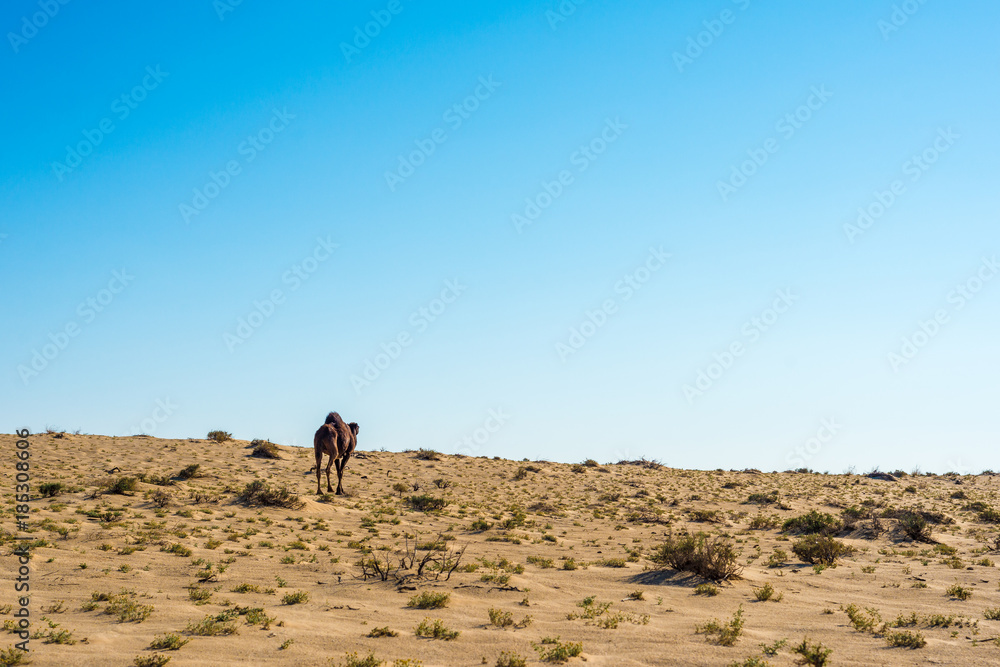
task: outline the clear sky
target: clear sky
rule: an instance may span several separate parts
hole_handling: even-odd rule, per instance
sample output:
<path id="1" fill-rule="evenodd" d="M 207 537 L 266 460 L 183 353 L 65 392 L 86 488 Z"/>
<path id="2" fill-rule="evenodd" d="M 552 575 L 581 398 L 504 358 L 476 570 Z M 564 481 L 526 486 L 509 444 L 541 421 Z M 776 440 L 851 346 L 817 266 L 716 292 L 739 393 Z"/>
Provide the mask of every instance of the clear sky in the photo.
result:
<path id="1" fill-rule="evenodd" d="M 997 156 L 1000 151 L 1000 5 L 986 0 L 808 3 L 719 0 L 690 3 L 585 1 L 266 3 L 229 0 L 165 3 L 13 0 L 0 9 L 3 158 L 0 162 L 1 430 L 49 427 L 103 434 L 202 437 L 211 429 L 305 447 L 330 409 L 360 424 L 360 449 L 436 448 L 443 452 L 566 461 L 652 457 L 677 467 L 951 470 L 1000 469 L 998 389 L 1000 303 Z"/>

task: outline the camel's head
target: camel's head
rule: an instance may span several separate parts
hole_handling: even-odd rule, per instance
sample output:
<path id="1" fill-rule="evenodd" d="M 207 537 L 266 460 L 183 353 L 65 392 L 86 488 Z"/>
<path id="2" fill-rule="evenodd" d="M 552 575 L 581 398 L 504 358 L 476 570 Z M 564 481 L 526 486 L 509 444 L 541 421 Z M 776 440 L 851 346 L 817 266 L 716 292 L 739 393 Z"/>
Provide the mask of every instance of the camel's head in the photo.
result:
<path id="1" fill-rule="evenodd" d="M 356 437 L 359 431 L 359 426 L 356 422 L 352 422 L 348 425 L 352 433 L 353 433 Z"/>

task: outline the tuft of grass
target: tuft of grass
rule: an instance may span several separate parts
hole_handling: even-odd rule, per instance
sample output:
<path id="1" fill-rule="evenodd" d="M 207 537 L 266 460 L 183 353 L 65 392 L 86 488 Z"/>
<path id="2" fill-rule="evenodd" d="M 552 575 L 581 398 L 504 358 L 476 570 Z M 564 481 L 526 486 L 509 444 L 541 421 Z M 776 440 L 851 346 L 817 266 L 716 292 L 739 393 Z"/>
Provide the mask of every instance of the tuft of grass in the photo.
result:
<path id="1" fill-rule="evenodd" d="M 490 608 L 488 611 L 491 625 L 503 629 L 514 625 L 513 615 L 511 612 L 502 610 L 497 608 Z"/>
<path id="2" fill-rule="evenodd" d="M 984 618 L 987 620 L 1000 620 L 1000 607 L 996 608 L 988 608 L 984 610 Z"/>
<path id="3" fill-rule="evenodd" d="M 744 623 L 743 614 L 743 607 L 740 605 L 731 620 L 727 623 L 722 623 L 718 619 L 714 619 L 705 624 L 700 626 L 696 626 L 696 634 L 706 634 L 706 641 L 710 641 L 714 640 L 717 644 L 724 646 L 733 646 L 738 640 L 742 633 Z"/>
<path id="4" fill-rule="evenodd" d="M 446 607 L 450 599 L 450 594 L 427 591 L 423 592 L 410 598 L 407 606 L 412 608 L 423 609 L 434 609 Z"/>
<path id="5" fill-rule="evenodd" d="M 140 605 L 134 598 L 135 594 L 130 591 L 122 590 L 121 592 L 110 597 L 108 601 L 108 605 L 104 613 L 116 616 L 119 622 L 131 622 L 140 623 L 146 620 L 153 612 L 155 608 L 151 605 Z"/>
<path id="6" fill-rule="evenodd" d="M 207 439 L 212 440 L 218 443 L 222 443 L 228 441 L 232 439 L 232 434 L 228 432 L 221 430 L 215 430 L 208 432 Z"/>
<path id="7" fill-rule="evenodd" d="M 160 654 L 155 654 L 150 656 L 143 656 L 139 655 L 135 657 L 133 663 L 134 667 L 161 667 L 166 664 L 172 659 L 171 656 Z"/>
<path id="8" fill-rule="evenodd" d="M 431 622 L 429 618 L 425 618 L 415 629 L 415 635 L 419 637 L 425 637 L 449 641 L 455 639 L 459 636 L 460 632 L 451 630 L 446 627 L 441 619 L 437 619 Z"/>
<path id="9" fill-rule="evenodd" d="M 359 657 L 356 652 L 345 653 L 345 659 L 340 667 L 379 667 L 384 664 L 384 661 L 375 657 L 374 653 L 370 653 L 364 657 Z"/>

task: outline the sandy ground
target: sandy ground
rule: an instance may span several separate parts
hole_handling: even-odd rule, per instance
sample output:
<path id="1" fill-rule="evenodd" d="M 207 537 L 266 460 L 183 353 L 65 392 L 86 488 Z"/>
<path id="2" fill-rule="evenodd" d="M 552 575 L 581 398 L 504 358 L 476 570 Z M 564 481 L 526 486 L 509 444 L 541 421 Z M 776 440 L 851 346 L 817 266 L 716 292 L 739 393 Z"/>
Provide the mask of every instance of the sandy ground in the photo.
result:
<path id="1" fill-rule="evenodd" d="M 1000 621 L 985 618 L 1000 606 L 994 543 L 998 525 L 983 519 L 983 507 L 1000 507 L 1000 478 L 989 476 L 908 476 L 888 482 L 855 475 L 682 470 L 622 464 L 589 466 L 452 456 L 423 461 L 414 453 L 370 452 L 352 461 L 345 477 L 346 497 L 316 497 L 311 451 L 279 446 L 281 459 L 253 458 L 248 442 L 42 434 L 31 436 L 32 516 L 31 597 L 31 665 L 130 665 L 165 654 L 173 665 L 346 665 L 348 651 L 402 665 L 496 665 L 504 650 L 539 665 L 544 637 L 583 645 L 569 665 L 792 665 L 801 657 L 791 650 L 805 638 L 832 650 L 828 665 L 1000 665 Z M 791 551 L 800 536 L 782 531 L 783 521 L 816 510 L 838 517 L 850 506 L 881 514 L 902 508 L 916 508 L 932 519 L 932 542 L 913 542 L 887 517 L 879 533 L 868 519 L 835 534 L 856 552 L 825 570 L 801 561 Z M 720 583 L 714 596 L 695 592 L 703 578 L 658 567 L 648 558 L 671 530 L 727 536 L 738 551 L 743 578 Z M 7 461 L 0 469 L 3 503 L 0 621 L 12 628 L 15 609 L 14 435 L 0 436 Z M 397 569 L 408 544 L 420 543 L 415 558 L 453 559 L 465 549 L 449 579 L 430 562 L 418 578 L 415 567 L 392 573 L 388 580 L 363 578 L 358 559 L 376 556 Z M 305 503 L 298 508 L 248 506 L 236 497 L 254 479 L 289 488 Z M 695 628 L 715 618 L 727 624 L 742 605 L 744 626 L 733 647 L 720 645 Z M 909 617 L 906 627 L 856 630 L 843 609 L 852 604 L 877 610 L 883 621 Z M 426 618 L 460 634 L 452 640 L 417 637 L 414 629 Z M 126 494 L 94 492 L 109 481 L 141 474 L 147 478 Z M 218 615 L 234 634 L 201 637 L 192 626 Z M 923 648 L 890 647 L 888 633 L 906 630 L 925 639 Z M 426 592 L 448 594 L 442 608 L 412 609 L 410 599 Z M 188 642 L 176 650 L 151 650 L 153 639 L 171 632 Z M 418 511 L 408 499 L 423 494 L 445 501 L 442 510 Z M 781 600 L 757 601 L 754 589 L 770 582 Z M 64 489 L 53 497 L 39 497 L 41 483 L 62 482 Z M 490 608 L 498 619 L 507 612 L 515 625 L 503 628 L 491 623 Z M 200 464 L 195 478 L 174 480 L 181 468 Z M 788 640 L 773 656 L 765 656 L 760 645 Z M 16 635 L 0 631 L 0 650 L 14 646 Z M 963 601 L 946 592 L 956 584 L 972 594 Z M 133 620 L 121 620 L 111 607 L 132 608 Z M 390 628 L 397 636 L 368 637 L 374 628 Z M 788 554 L 784 565 L 772 558 L 777 549 Z M 300 592 L 308 596 L 297 602 L 284 596 Z"/>

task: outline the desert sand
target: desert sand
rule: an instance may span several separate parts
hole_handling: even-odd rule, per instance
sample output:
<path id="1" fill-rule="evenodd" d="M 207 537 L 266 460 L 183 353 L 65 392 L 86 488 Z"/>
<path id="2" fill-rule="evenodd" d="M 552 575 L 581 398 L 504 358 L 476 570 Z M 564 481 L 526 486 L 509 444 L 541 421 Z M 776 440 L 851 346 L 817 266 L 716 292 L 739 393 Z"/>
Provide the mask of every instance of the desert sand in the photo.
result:
<path id="1" fill-rule="evenodd" d="M 160 665 L 193 665 L 456 665 L 539 664 L 561 645 L 571 654 L 568 665 L 792 665 L 803 658 L 792 650 L 804 641 L 830 650 L 827 665 L 1000 665 L 1000 616 L 997 568 L 998 477 L 909 474 L 891 482 L 859 475 L 679 470 L 649 462 L 571 464 L 408 452 L 361 451 L 344 474 L 345 496 L 316 496 L 312 449 L 276 446 L 277 458 L 256 457 L 248 441 L 179 440 L 50 433 L 31 435 L 31 665 Z M 686 532 L 719 537 L 735 549 L 739 576 L 715 583 L 651 560 L 668 535 Z M 4 502 L 0 583 L 0 651 L 17 643 L 14 539 L 14 435 L 0 436 L 8 461 L 0 467 Z M 830 515 L 829 534 L 854 551 L 829 568 L 801 561 L 792 548 L 803 536 L 785 522 L 813 511 Z M 238 497 L 257 480 L 292 492 L 288 507 L 254 505 Z M 743 626 L 727 647 L 718 635 L 695 631 L 715 619 L 726 628 L 741 607 Z M 921 516 L 931 532 L 914 539 L 901 528 L 900 516 Z M 388 578 L 363 577 L 362 558 L 389 566 Z M 423 620 L 443 633 L 459 632 L 453 639 L 415 636 Z M 774 589 L 771 600 L 757 600 L 767 583 Z M 155 639 L 180 648 L 150 649 Z M 422 598 L 439 608 L 415 608 Z M 433 558 L 417 575 L 420 559 Z"/>

